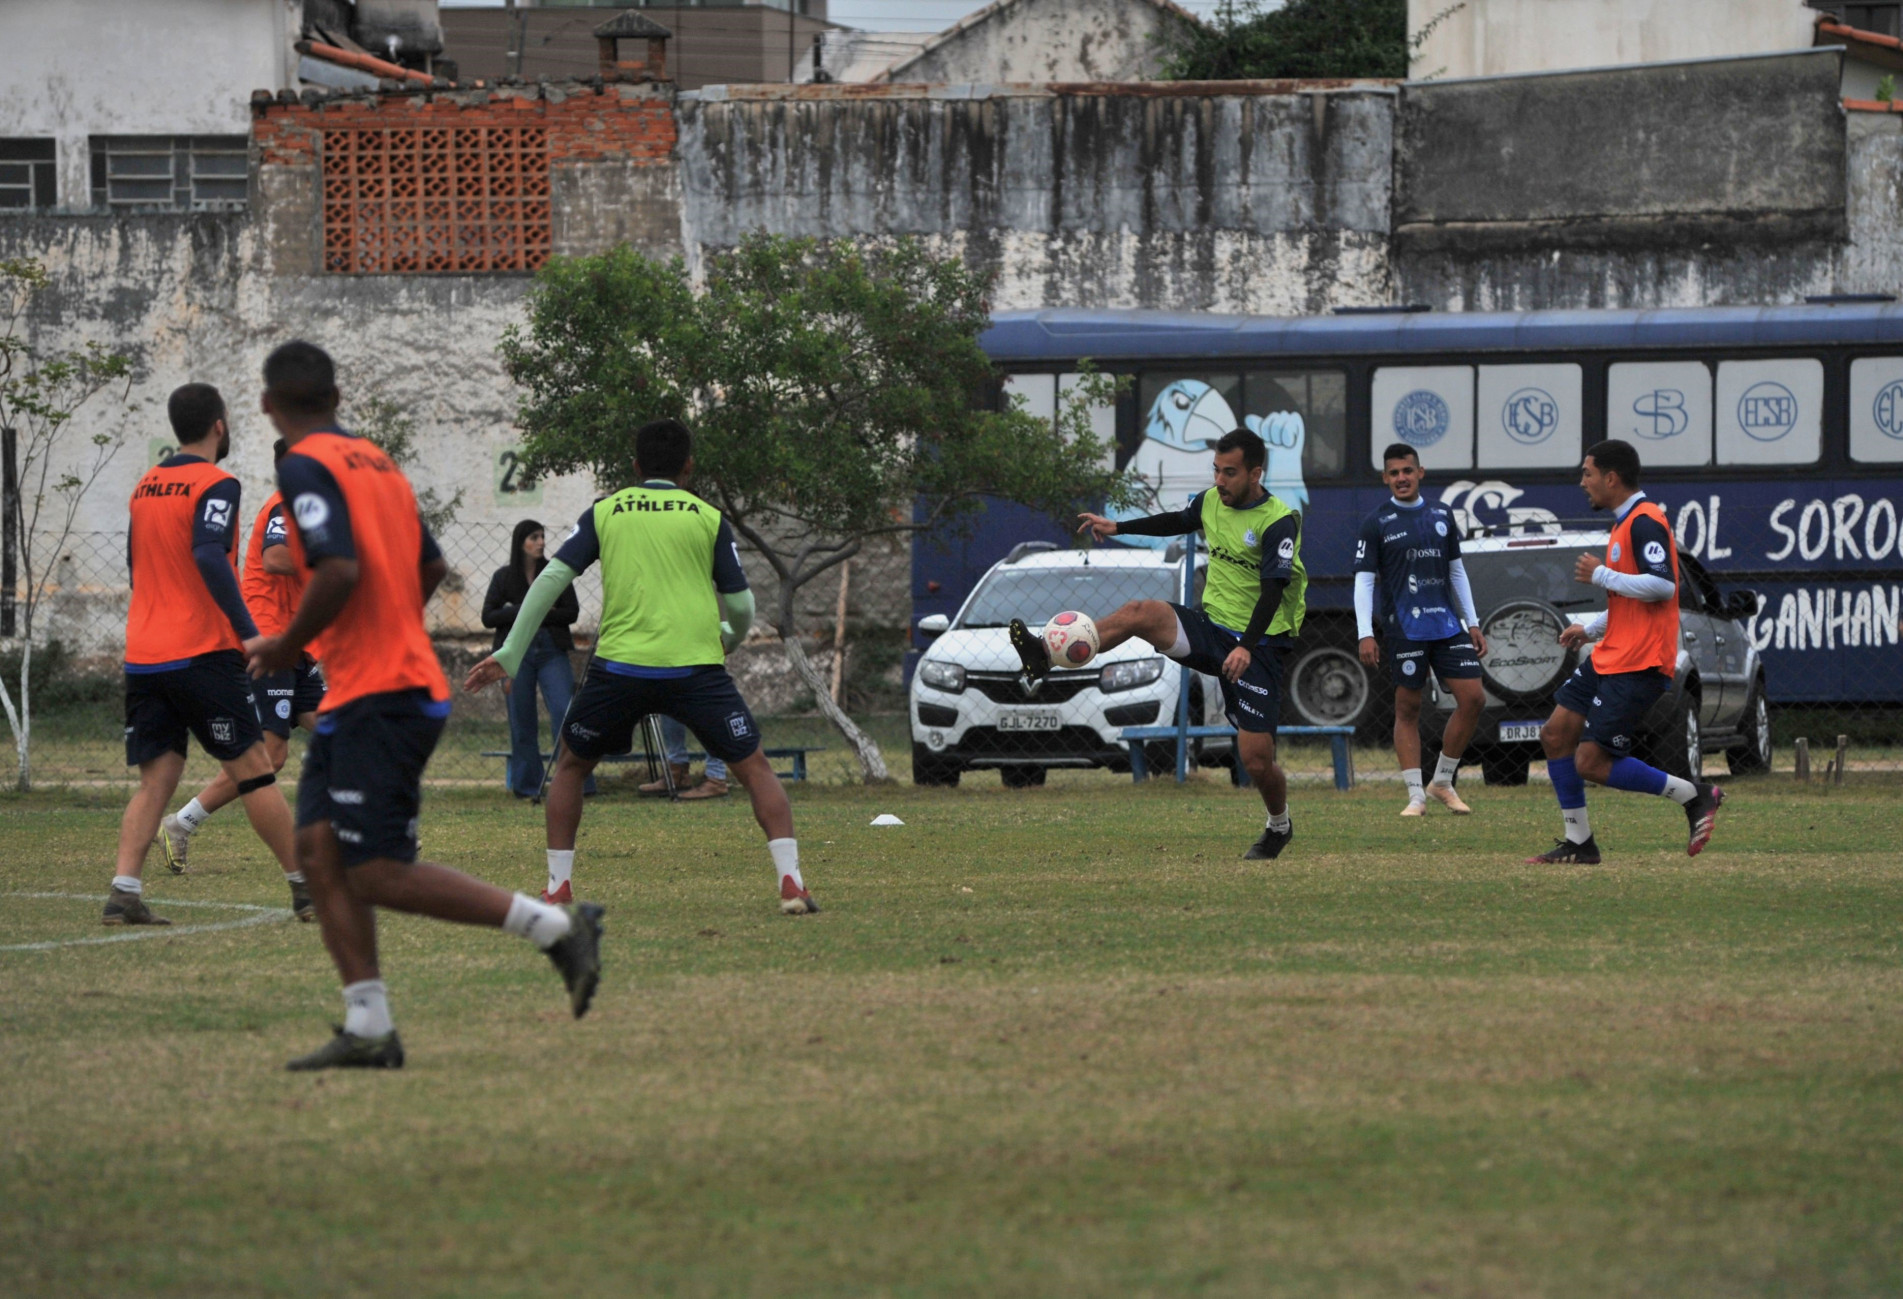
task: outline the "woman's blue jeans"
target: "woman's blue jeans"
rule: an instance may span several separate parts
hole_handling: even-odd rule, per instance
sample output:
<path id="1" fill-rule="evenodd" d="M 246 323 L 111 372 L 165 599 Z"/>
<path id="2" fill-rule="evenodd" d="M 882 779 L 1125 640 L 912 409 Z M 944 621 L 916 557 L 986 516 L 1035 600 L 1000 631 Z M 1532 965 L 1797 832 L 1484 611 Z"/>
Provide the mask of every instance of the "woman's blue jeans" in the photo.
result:
<path id="1" fill-rule="evenodd" d="M 686 766 L 687 732 L 685 725 L 664 713 L 659 721 L 665 752 L 665 761 L 677 766 Z M 726 764 L 719 759 L 708 755 L 705 766 L 706 779 L 725 782 L 730 778 Z"/>
<path id="2" fill-rule="evenodd" d="M 544 761 L 539 746 L 536 694 L 538 686 L 549 714 L 549 729 L 553 745 L 575 689 L 573 670 L 568 655 L 556 647 L 549 633 L 545 629 L 536 633 L 513 684 L 508 703 L 511 743 L 506 780 L 511 793 L 529 798 L 539 794 L 544 777 Z M 592 775 L 586 792 L 594 792 Z"/>

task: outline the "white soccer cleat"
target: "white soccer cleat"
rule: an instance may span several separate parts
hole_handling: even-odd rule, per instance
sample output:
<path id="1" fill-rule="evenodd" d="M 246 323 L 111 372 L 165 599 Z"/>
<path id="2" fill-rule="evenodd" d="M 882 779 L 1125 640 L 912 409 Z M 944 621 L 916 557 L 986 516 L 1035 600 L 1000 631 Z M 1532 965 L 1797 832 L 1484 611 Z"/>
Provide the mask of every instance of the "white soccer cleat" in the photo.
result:
<path id="1" fill-rule="evenodd" d="M 1456 815 L 1468 815 L 1473 810 L 1460 798 L 1453 786 L 1431 783 L 1425 787 L 1425 792 L 1440 802 Z"/>
<path id="2" fill-rule="evenodd" d="M 162 819 L 158 837 L 167 867 L 175 874 L 184 874 L 187 868 L 190 835 L 181 824 L 176 814 L 167 814 Z"/>
<path id="3" fill-rule="evenodd" d="M 1425 815 L 1425 803 L 1418 801 L 1410 801 L 1399 815 L 1404 818 L 1417 818 Z"/>

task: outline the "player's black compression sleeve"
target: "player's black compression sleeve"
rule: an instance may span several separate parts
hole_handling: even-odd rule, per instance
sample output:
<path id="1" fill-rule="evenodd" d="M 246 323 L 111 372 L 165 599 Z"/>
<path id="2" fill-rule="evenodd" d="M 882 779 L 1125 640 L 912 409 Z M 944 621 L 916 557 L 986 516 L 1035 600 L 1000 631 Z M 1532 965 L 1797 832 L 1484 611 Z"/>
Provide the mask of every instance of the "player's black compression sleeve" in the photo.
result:
<path id="1" fill-rule="evenodd" d="M 1183 510 L 1166 512 L 1117 523 L 1117 533 L 1121 535 L 1152 536 L 1180 536 L 1199 531 L 1201 527 L 1201 507 L 1202 493 L 1197 493 Z"/>
<path id="2" fill-rule="evenodd" d="M 579 575 L 600 558 L 599 540 L 595 526 L 594 509 L 592 504 L 578 519 L 574 528 L 562 544 L 553 558 L 559 560 Z"/>
<path id="3" fill-rule="evenodd" d="M 1260 594 L 1240 643 L 1243 648 L 1253 650 L 1263 634 L 1272 623 L 1287 586 L 1294 576 L 1296 557 L 1300 541 L 1300 515 L 1291 513 L 1283 516 L 1268 528 L 1261 541 Z"/>
<path id="4" fill-rule="evenodd" d="M 210 593 L 241 639 L 249 639 L 259 635 L 255 623 L 243 600 L 236 575 L 230 564 L 227 550 L 215 543 L 204 543 L 193 547 L 194 561 Z"/>
<path id="5" fill-rule="evenodd" d="M 314 569 L 322 558 L 357 559 L 347 502 L 331 471 L 313 458 L 290 451 L 278 463 L 278 482 L 293 524 L 299 531 L 307 567 Z"/>
<path id="6" fill-rule="evenodd" d="M 1280 606 L 1289 578 L 1263 576 L 1261 580 L 1259 597 L 1240 642 L 1241 647 L 1252 651 L 1273 619 Z"/>

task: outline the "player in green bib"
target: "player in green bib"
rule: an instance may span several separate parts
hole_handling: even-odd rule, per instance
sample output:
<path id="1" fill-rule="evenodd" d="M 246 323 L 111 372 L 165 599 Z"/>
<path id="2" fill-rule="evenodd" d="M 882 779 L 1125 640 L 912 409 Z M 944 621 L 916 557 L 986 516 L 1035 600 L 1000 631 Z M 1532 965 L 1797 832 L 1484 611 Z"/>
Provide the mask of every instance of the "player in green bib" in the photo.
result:
<path id="1" fill-rule="evenodd" d="M 573 580 L 597 560 L 602 565 L 603 609 L 595 655 L 563 723 L 560 755 L 551 778 L 546 809 L 550 901 L 568 901 L 585 779 L 604 755 L 629 752 L 639 720 L 652 712 L 671 716 L 692 731 L 711 757 L 720 758 L 747 791 L 779 876 L 781 910 L 796 915 L 819 911 L 800 875 L 790 804 L 761 747 L 758 726 L 724 665 L 726 652 L 743 639 L 754 617 L 754 603 L 730 527 L 716 508 L 684 488 L 693 468 L 691 433 L 676 420 L 658 420 L 641 427 L 635 437 L 640 484 L 611 493 L 593 504 L 528 591 L 505 645 L 473 667 L 464 685 L 472 692 L 515 673 L 548 609 Z"/>
<path id="2" fill-rule="evenodd" d="M 1237 727 L 1237 754 L 1265 802 L 1268 818 L 1264 833 L 1244 854 L 1245 860 L 1273 860 L 1294 834 L 1286 803 L 1287 779 L 1276 761 L 1275 740 L 1285 659 L 1305 616 L 1306 575 L 1300 556 L 1301 516 L 1261 486 L 1267 450 L 1260 436 L 1240 427 L 1216 442 L 1213 487 L 1197 494 L 1184 509 L 1121 522 L 1086 512 L 1082 526 L 1100 540 L 1118 535 L 1173 536 L 1202 532 L 1210 553 L 1201 609 L 1155 600 L 1133 600 L 1096 624 L 1104 652 L 1136 636 L 1169 658 L 1220 679 L 1228 719 Z M 1014 619 L 1009 631 L 1027 672 L 1037 678 L 1051 670 L 1050 658 L 1041 635 Z"/>

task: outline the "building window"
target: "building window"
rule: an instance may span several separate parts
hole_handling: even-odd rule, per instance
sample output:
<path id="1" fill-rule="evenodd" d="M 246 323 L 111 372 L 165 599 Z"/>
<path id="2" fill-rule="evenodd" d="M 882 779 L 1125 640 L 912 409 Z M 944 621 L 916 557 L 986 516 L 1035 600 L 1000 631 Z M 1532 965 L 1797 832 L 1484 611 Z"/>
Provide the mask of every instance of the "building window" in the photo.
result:
<path id="1" fill-rule="evenodd" d="M 106 209 L 229 210 L 244 207 L 248 194 L 248 137 L 240 136 L 121 136 L 91 137 L 91 163 L 93 206 Z"/>
<path id="2" fill-rule="evenodd" d="M 447 273 L 536 270 L 546 262 L 551 244 L 547 132 L 541 127 L 451 127 L 405 128 L 339 127 L 324 131 L 322 172 L 325 268 L 338 273 Z"/>
<path id="3" fill-rule="evenodd" d="M 50 208 L 56 205 L 56 187 L 55 142 L 51 139 L 15 139 L 0 139 L 0 209 L 33 209 Z"/>
<path id="4" fill-rule="evenodd" d="M 1903 0 L 1870 3 L 1851 3 L 1835 2 L 1813 3 L 1811 7 L 1828 13 L 1844 25 L 1858 30 L 1893 36 L 1903 36 Z"/>

